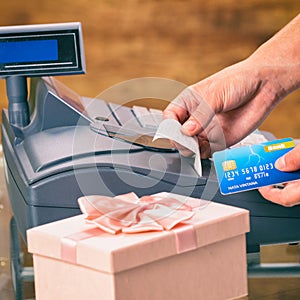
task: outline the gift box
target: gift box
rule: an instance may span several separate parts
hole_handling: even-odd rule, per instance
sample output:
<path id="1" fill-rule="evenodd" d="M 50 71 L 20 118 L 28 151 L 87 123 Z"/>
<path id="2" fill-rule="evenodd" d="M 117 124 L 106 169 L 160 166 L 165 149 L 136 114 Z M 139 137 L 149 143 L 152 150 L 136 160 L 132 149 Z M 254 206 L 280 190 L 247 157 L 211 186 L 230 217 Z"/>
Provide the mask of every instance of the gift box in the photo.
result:
<path id="1" fill-rule="evenodd" d="M 36 299 L 79 299 L 124 300 L 195 299 L 231 299 L 247 295 L 247 275 L 245 234 L 249 229 L 249 215 L 247 210 L 197 199 L 172 194 L 160 193 L 159 198 L 178 200 L 181 204 L 178 210 L 174 206 L 179 205 L 172 203 L 169 207 L 146 200 L 142 201 L 142 206 L 130 205 L 130 213 L 124 213 L 124 205 L 111 199 L 99 205 L 106 211 L 95 217 L 94 207 L 95 202 L 83 210 L 84 214 L 33 228 L 27 231 L 28 249 L 33 255 L 35 279 Z M 106 210 L 107 203 L 114 203 L 113 211 Z M 119 210 L 119 215 L 124 216 L 124 220 L 114 214 Z M 128 220 L 133 214 L 137 218 L 133 221 Z M 148 221 L 157 218 L 156 222 Z M 199 204 L 194 206 L 196 200 Z"/>

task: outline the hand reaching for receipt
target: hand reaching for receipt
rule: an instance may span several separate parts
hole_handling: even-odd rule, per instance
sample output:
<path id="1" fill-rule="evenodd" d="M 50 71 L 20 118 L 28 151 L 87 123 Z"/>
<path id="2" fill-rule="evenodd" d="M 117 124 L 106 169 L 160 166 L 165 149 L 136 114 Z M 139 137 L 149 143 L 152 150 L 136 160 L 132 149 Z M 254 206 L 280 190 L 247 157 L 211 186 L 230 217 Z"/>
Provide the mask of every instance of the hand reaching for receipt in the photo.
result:
<path id="1" fill-rule="evenodd" d="M 212 153 L 235 144 L 248 135 L 258 127 L 281 100 L 290 93 L 300 87 L 300 14 L 259 48 L 250 56 L 237 64 L 230 66 L 207 78 L 186 88 L 168 105 L 164 112 L 164 118 L 170 118 L 179 121 L 182 125 L 181 132 L 189 136 L 197 136 L 202 158 L 210 157 Z M 300 199 L 299 186 L 295 182 L 285 186 L 282 190 L 276 191 L 272 188 L 259 190 L 267 199 L 285 205 L 299 204 Z M 297 146 L 287 157 L 294 157 L 290 160 L 300 160 L 299 155 L 300 150 Z M 285 197 L 289 197 L 292 186 L 299 195 L 299 197 L 289 198 L 294 200 L 287 201 Z M 178 149 L 185 155 L 190 153 L 185 149 Z M 300 168 L 300 164 L 296 168 Z"/>

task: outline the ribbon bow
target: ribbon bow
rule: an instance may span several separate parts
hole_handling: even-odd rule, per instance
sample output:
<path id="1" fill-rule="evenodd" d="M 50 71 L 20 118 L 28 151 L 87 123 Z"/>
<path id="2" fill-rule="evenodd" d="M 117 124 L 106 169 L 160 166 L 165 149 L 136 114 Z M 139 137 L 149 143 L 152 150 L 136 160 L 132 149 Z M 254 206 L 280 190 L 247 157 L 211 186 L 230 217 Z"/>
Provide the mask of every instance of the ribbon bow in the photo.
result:
<path id="1" fill-rule="evenodd" d="M 116 234 L 120 232 L 129 233 L 170 230 L 176 225 L 191 218 L 194 214 L 193 209 L 201 204 L 196 199 L 188 198 L 184 201 L 179 200 L 171 197 L 165 197 L 157 195 L 150 196 L 146 196 L 139 198 L 133 193 L 120 195 L 113 198 L 105 196 L 85 196 L 78 199 L 79 205 L 81 210 L 85 215 L 87 221 L 96 225 L 104 231 L 112 234 Z"/>

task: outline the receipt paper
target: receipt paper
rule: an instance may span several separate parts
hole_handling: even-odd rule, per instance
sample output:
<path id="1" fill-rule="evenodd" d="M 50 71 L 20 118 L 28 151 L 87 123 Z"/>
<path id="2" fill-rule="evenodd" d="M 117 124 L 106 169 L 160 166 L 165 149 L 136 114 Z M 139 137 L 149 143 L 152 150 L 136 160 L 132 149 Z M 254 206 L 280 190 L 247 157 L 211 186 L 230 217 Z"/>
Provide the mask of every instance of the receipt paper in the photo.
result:
<path id="1" fill-rule="evenodd" d="M 173 119 L 165 119 L 160 123 L 153 139 L 153 141 L 162 138 L 166 138 L 172 140 L 181 145 L 189 150 L 194 153 L 194 168 L 197 173 L 201 178 L 202 175 L 202 168 L 201 163 L 199 146 L 198 142 L 197 137 L 192 137 L 185 135 L 181 132 L 181 124 L 177 121 Z"/>

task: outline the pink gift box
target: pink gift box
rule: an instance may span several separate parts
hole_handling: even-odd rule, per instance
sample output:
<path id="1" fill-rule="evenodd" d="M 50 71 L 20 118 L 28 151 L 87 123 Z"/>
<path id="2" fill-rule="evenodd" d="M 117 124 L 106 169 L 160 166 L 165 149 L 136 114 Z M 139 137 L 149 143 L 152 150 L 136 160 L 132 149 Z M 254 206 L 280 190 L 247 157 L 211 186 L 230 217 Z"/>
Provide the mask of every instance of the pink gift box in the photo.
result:
<path id="1" fill-rule="evenodd" d="M 189 225 L 178 225 L 174 229 L 167 231 L 136 233 L 120 233 L 115 235 L 106 233 L 92 224 L 88 224 L 83 215 L 70 218 L 33 228 L 27 231 L 27 235 L 29 252 L 33 253 L 35 278 L 36 300 L 47 299 L 72 299 L 131 300 L 188 299 L 193 300 L 206 299 L 229 299 L 241 297 L 247 295 L 247 275 L 245 234 L 249 229 L 249 215 L 247 210 L 211 202 L 203 205 L 206 201 L 202 200 L 202 208 L 194 210 L 195 214 L 189 221 Z M 182 196 L 172 194 L 173 197 L 182 198 Z"/>

